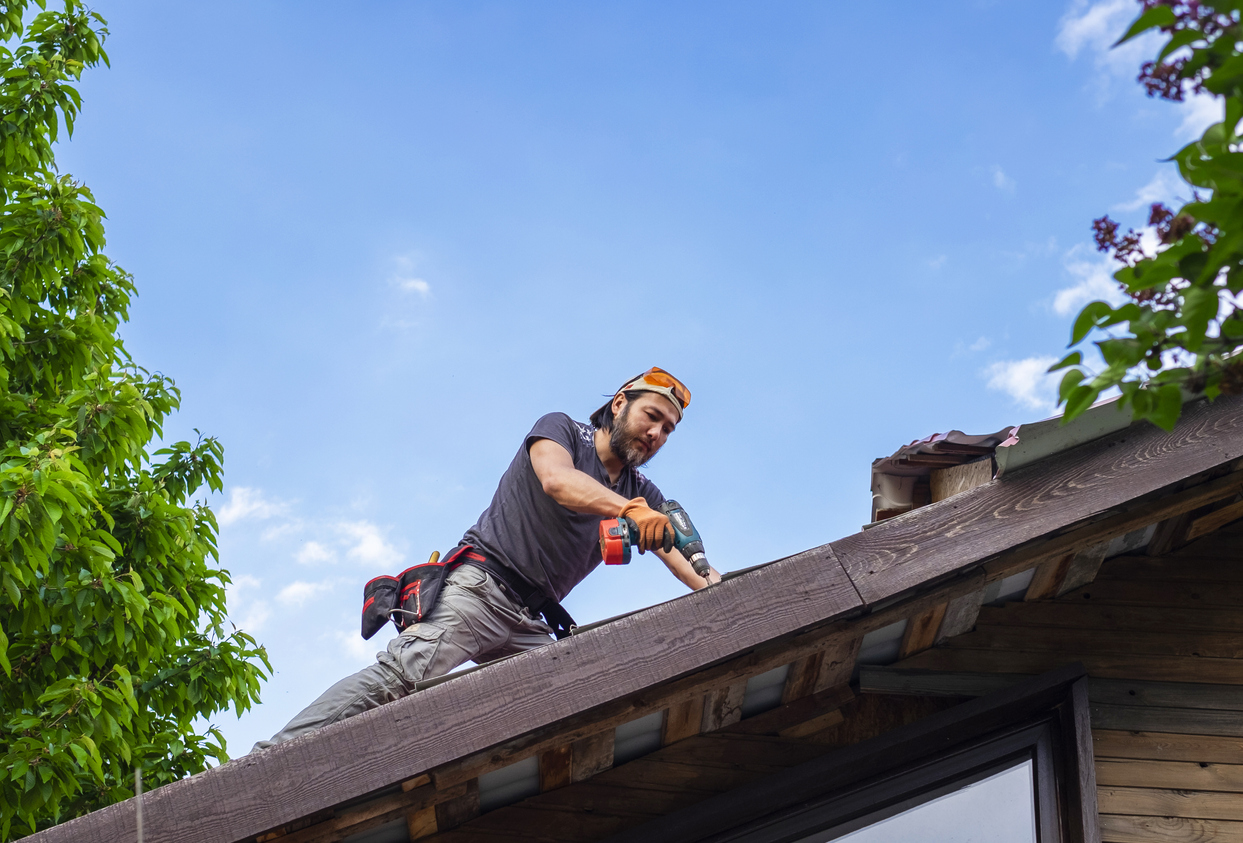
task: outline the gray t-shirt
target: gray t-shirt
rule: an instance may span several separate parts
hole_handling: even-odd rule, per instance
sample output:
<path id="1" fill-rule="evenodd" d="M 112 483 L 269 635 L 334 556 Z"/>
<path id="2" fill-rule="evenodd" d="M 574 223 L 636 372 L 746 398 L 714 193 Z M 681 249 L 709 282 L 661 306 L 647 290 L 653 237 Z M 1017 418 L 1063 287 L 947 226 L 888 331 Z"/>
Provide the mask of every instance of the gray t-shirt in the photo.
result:
<path id="1" fill-rule="evenodd" d="M 595 451 L 593 426 L 575 421 L 563 413 L 552 413 L 539 418 L 501 479 L 490 506 L 463 538 L 464 543 L 474 546 L 493 559 L 511 568 L 549 597 L 559 602 L 602 561 L 598 543 L 601 515 L 575 513 L 547 495 L 534 471 L 528 449 L 539 439 L 548 439 L 563 446 L 572 456 L 574 466 L 627 499 L 643 496 L 654 509 L 666 500 L 658 488 L 635 468 L 624 469 L 615 485 L 610 483 L 607 471 Z"/>

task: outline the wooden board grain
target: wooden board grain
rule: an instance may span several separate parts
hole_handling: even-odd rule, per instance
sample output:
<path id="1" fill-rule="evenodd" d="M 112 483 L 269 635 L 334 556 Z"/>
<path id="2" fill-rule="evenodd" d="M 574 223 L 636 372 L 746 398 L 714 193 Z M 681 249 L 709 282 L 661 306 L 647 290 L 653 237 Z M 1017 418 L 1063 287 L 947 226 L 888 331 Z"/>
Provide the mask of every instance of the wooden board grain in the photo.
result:
<path id="1" fill-rule="evenodd" d="M 784 685 L 781 701 L 783 705 L 814 693 L 823 664 L 825 653 L 821 651 L 803 657 L 792 662 Z"/>
<path id="2" fill-rule="evenodd" d="M 1077 650 L 1069 652 L 1047 651 L 996 651 L 941 648 L 926 651 L 901 663 L 903 667 L 950 671 L 1038 674 L 1077 661 L 1082 662 L 1093 677 L 1179 682 L 1243 685 L 1243 660 L 1170 656 L 1085 653 Z"/>
<path id="3" fill-rule="evenodd" d="M 1097 789 L 1101 813 L 1155 816 L 1170 816 L 1203 819 L 1243 820 L 1243 799 L 1236 793 L 1230 793 L 1147 788 L 1111 787 L 1103 786 Z"/>
<path id="4" fill-rule="evenodd" d="M 1063 583 L 1077 554 L 1073 553 L 1068 553 L 1061 556 L 1046 560 L 1036 567 L 1032 579 L 1024 596 L 1024 601 L 1032 601 L 1048 599 L 1056 596 L 1063 591 Z"/>
<path id="5" fill-rule="evenodd" d="M 574 782 L 584 781 L 612 767 L 614 759 L 615 737 L 613 730 L 607 730 L 572 742 L 572 760 L 571 777 Z"/>
<path id="6" fill-rule="evenodd" d="M 949 638 L 969 632 L 975 625 L 982 606 L 985 591 L 981 589 L 972 591 L 948 601 L 945 615 L 937 634 L 935 643 L 940 643 Z"/>
<path id="7" fill-rule="evenodd" d="M 667 745 L 698 734 L 701 730 L 704 710 L 704 700 L 700 697 L 693 697 L 674 704 L 667 710 L 662 728 L 662 745 Z"/>
<path id="8" fill-rule="evenodd" d="M 1229 607 L 1243 605 L 1243 582 L 1235 581 L 1127 580 L 1112 580 L 1098 579 L 1095 583 L 1058 598 L 1061 602 L 1077 602 L 1090 600 L 1097 603 L 1158 606 L 1179 608 L 1218 607 Z"/>
<path id="9" fill-rule="evenodd" d="M 540 791 L 549 791 L 568 786 L 572 780 L 572 766 L 573 744 L 566 744 L 546 751 L 540 754 L 539 759 Z"/>
<path id="10" fill-rule="evenodd" d="M 1094 630 L 1143 630 L 1161 629 L 1173 632 L 1243 632 L 1243 612 L 1230 608 L 1198 608 L 1150 606 L 1109 605 L 1080 600 L 1063 603 L 1053 602 L 1026 604 L 1010 604 L 1000 607 L 984 607 L 980 614 L 980 623 L 991 626 L 1018 624 L 1026 626 L 1046 626 L 1079 629 L 1089 633 Z"/>
<path id="11" fill-rule="evenodd" d="M 931 501 L 935 503 L 990 482 L 993 478 L 993 462 L 990 455 L 972 462 L 941 468 L 934 468 L 929 477 Z"/>
<path id="12" fill-rule="evenodd" d="M 1243 633 L 1216 633 L 1208 631 L 1193 633 L 1168 632 L 1151 628 L 1143 630 L 1063 629 L 1018 625 L 980 626 L 974 632 L 948 641 L 943 646 L 950 648 L 985 650 L 1037 650 L 1078 651 L 1100 653 L 1151 654 L 1238 659 L 1243 657 Z"/>
<path id="13" fill-rule="evenodd" d="M 742 716 L 742 704 L 746 689 L 746 682 L 736 682 L 710 691 L 705 697 L 703 704 L 702 727 L 703 732 L 711 732 L 739 722 Z"/>
<path id="14" fill-rule="evenodd" d="M 1243 764 L 1229 764 L 1118 759 L 1098 759 L 1096 763 L 1096 776 L 1100 786 L 1109 786 L 1231 792 L 1243 795 Z"/>
<path id="15" fill-rule="evenodd" d="M 1207 735 L 1243 737 L 1243 719 L 1238 711 L 1105 704 L 1093 703 L 1091 707 L 1093 726 L 1100 729 Z"/>
<path id="16" fill-rule="evenodd" d="M 1103 840 L 1109 843 L 1243 843 L 1243 822 L 1195 819 L 1176 817 L 1154 817 L 1101 814 L 1100 823 Z"/>
<path id="17" fill-rule="evenodd" d="M 939 603 L 909 618 L 899 649 L 899 658 L 903 658 L 929 648 L 935 643 L 936 637 L 948 609 L 948 603 Z"/>
<path id="18" fill-rule="evenodd" d="M 1217 763 L 1236 764 L 1243 763 L 1243 738 L 1220 737 L 1175 733 L 1155 733 L 1093 729 L 1095 753 L 1097 758 L 1123 758 L 1168 761 L 1184 761 L 1198 763 Z"/>
<path id="19" fill-rule="evenodd" d="M 1243 401 L 1233 397 L 1228 404 L 1189 404 L 1178 427 L 1170 434 L 1153 427 L 1135 426 L 1006 475 L 1005 479 L 981 486 L 831 544 L 865 602 L 875 603 L 1012 549 L 1018 545 L 1106 514 L 1112 509 L 1243 455 Z M 1157 507 L 1144 515 L 1154 520 L 1174 514 Z M 1120 522 L 1114 528 L 1125 532 L 1136 527 Z"/>
<path id="20" fill-rule="evenodd" d="M 1073 554 L 1070 564 L 1057 592 L 1058 596 L 1074 590 L 1092 582 L 1096 579 L 1109 546 L 1109 542 L 1102 542 L 1078 551 Z"/>
<path id="21" fill-rule="evenodd" d="M 1123 580 L 1241 581 L 1243 581 L 1243 559 L 1237 554 L 1230 557 L 1169 556 L 1161 557 L 1139 556 L 1121 556 L 1110 559 L 1102 568 L 1098 579 Z"/>
<path id="22" fill-rule="evenodd" d="M 1186 537 L 1187 541 L 1192 541 L 1217 530 L 1243 517 L 1243 501 L 1237 501 L 1193 520 L 1188 527 Z"/>

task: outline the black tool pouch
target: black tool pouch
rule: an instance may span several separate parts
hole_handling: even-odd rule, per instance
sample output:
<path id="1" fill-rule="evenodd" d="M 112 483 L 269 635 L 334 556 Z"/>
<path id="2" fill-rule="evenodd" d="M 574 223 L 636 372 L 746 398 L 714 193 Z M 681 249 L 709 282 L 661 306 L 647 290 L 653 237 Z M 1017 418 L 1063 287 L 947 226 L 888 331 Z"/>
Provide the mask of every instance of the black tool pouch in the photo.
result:
<path id="1" fill-rule="evenodd" d="M 399 583 L 396 606 L 391 613 L 394 624 L 400 631 L 423 620 L 429 615 L 437 600 L 448 573 L 464 562 L 479 557 L 468 545 L 458 547 L 443 560 L 431 561 L 409 568 L 398 576 Z"/>
<path id="2" fill-rule="evenodd" d="M 396 577 L 384 575 L 374 578 L 364 586 L 361 635 L 365 639 L 370 639 L 390 618 L 390 613 L 397 606 L 398 581 Z"/>

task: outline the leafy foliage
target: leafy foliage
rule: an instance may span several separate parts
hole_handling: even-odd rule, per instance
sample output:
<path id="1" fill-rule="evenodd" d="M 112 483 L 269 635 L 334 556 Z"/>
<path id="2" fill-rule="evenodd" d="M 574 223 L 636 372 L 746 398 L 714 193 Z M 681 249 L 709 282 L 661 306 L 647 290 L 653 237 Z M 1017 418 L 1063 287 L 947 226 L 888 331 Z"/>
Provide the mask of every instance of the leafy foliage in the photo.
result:
<path id="1" fill-rule="evenodd" d="M 217 525 L 209 508 L 187 501 L 198 488 L 221 489 L 222 447 L 211 438 L 149 452 L 165 418 L 179 405 L 179 392 L 169 379 L 134 366 L 116 334 L 135 289 L 130 276 L 104 256 L 103 215 L 87 188 L 56 171 L 52 146 L 62 131 L 71 133 L 81 102 L 73 84 L 85 68 L 104 61 L 105 20 L 71 0 L 57 10 L 28 14 L 28 0 L 0 0 L 0 482 L 0 712 L 0 839 L 20 835 L 133 795 L 133 770 L 139 766 L 149 787 L 204 770 L 208 758 L 225 759 L 224 741 L 214 727 L 198 732 L 194 723 L 232 705 L 240 712 L 256 701 L 267 656 L 248 634 L 225 631 L 225 572 L 215 568 Z"/>
<path id="2" fill-rule="evenodd" d="M 1188 92 L 1220 98 L 1224 119 L 1172 156 L 1193 197 L 1175 211 L 1159 203 L 1151 206 L 1148 231 L 1119 235 L 1119 226 L 1106 216 L 1093 223 L 1097 246 L 1124 264 L 1114 275 L 1128 300 L 1116 307 L 1098 300 L 1085 306 L 1074 322 L 1070 346 L 1080 345 L 1091 335 L 1106 367 L 1097 374 L 1085 369 L 1082 351 L 1072 351 L 1049 371 L 1067 369 L 1059 388 L 1067 422 L 1087 409 L 1106 389 L 1121 389 L 1121 406 L 1132 406 L 1135 415 L 1171 430 L 1181 413 L 1183 392 L 1217 395 L 1243 393 L 1243 356 L 1235 356 L 1243 341 L 1243 314 L 1236 308 L 1243 289 L 1243 142 L 1238 133 L 1243 113 L 1243 0 L 1142 0 L 1142 11 L 1118 44 L 1155 30 L 1165 37 L 1155 60 L 1144 64 L 1138 77 L 1149 95 L 1180 102 Z"/>

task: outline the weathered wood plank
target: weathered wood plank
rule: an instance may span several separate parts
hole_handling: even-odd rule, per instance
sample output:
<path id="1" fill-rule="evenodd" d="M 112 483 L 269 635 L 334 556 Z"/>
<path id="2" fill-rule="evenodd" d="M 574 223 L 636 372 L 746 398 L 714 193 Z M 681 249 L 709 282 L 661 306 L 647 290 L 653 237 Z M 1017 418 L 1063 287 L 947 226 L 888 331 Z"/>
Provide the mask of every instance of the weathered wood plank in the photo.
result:
<path id="1" fill-rule="evenodd" d="M 1174 580 L 1108 580 L 1098 579 L 1094 584 L 1058 598 L 1062 602 L 1077 602 L 1081 600 L 1091 600 L 1097 603 L 1149 605 L 1168 607 L 1237 607 L 1243 605 L 1243 582 L 1217 581 L 1186 582 Z"/>
<path id="2" fill-rule="evenodd" d="M 1159 522 L 1146 549 L 1147 555 L 1153 557 L 1163 556 L 1183 546 L 1187 540 L 1187 531 L 1193 516 L 1193 512 L 1186 512 Z"/>
<path id="3" fill-rule="evenodd" d="M 1243 823 L 1229 821 L 1194 819 L 1175 817 L 1150 817 L 1101 814 L 1100 822 L 1103 839 L 1109 843 L 1243 843 Z"/>
<path id="4" fill-rule="evenodd" d="M 1010 604 L 1000 607 L 983 607 L 979 623 L 991 626 L 1014 624 L 1033 626 L 1069 627 L 1083 630 L 1120 629 L 1146 630 L 1157 629 L 1182 632 L 1215 631 L 1236 633 L 1243 632 L 1243 613 L 1236 609 L 1182 608 L 1093 604 L 1089 599 L 1078 602 L 1047 602 L 1028 604 Z"/>
<path id="5" fill-rule="evenodd" d="M 1187 531 L 1187 540 L 1192 541 L 1217 530 L 1243 517 L 1243 501 L 1237 501 L 1193 520 L 1190 524 Z"/>
<path id="6" fill-rule="evenodd" d="M 949 638 L 969 632 L 975 625 L 982 606 L 985 591 L 981 589 L 964 594 L 948 602 L 946 613 L 936 637 L 935 643 L 939 644 Z"/>
<path id="7" fill-rule="evenodd" d="M 700 697 L 693 697 L 671 705 L 666 714 L 662 729 L 662 745 L 668 745 L 700 733 L 702 726 L 704 707 L 704 700 Z"/>
<path id="8" fill-rule="evenodd" d="M 608 730 L 574 741 L 572 745 L 572 768 L 571 777 L 574 782 L 583 781 L 613 767 L 615 742 L 613 730 Z"/>
<path id="9" fill-rule="evenodd" d="M 572 782 L 572 766 L 573 744 L 567 744 L 545 751 L 539 755 L 539 768 L 540 788 L 541 792 L 549 791 L 567 786 Z"/>
<path id="10" fill-rule="evenodd" d="M 443 789 L 439 789 L 431 785 L 422 785 L 410 790 L 384 796 L 338 811 L 332 816 L 324 820 L 290 832 L 280 837 L 281 843 L 331 843 L 349 835 L 360 833 L 418 811 L 460 798 L 468 792 L 464 785 Z"/>
<path id="11" fill-rule="evenodd" d="M 961 672 L 1018 672 L 1030 674 L 1041 673 L 1075 661 L 1082 662 L 1093 677 L 1180 682 L 1199 682 L 1238 685 L 1243 684 L 1243 661 L 1230 659 L 1148 655 L 1104 654 L 1097 653 L 1044 651 L 998 651 L 940 648 L 926 651 L 900 663 L 902 667 Z"/>
<path id="12" fill-rule="evenodd" d="M 792 662 L 783 690 L 781 703 L 786 704 L 809 695 L 815 692 L 825 654 L 823 651 L 807 655 Z"/>
<path id="13" fill-rule="evenodd" d="M 768 770 L 794 766 L 824 754 L 828 748 L 770 736 L 716 732 L 699 736 L 660 750 L 645 757 L 654 761 L 683 764 L 693 767 L 716 766 L 729 768 L 742 767 L 755 770 Z M 635 787 L 642 786 L 645 780 L 641 766 L 633 767 L 631 763 L 607 772 L 596 781 L 607 784 L 628 784 Z"/>
<path id="14" fill-rule="evenodd" d="M 853 674 L 862 639 L 862 635 L 847 635 L 838 639 L 824 651 L 821 667 L 813 692 L 819 692 L 846 683 Z"/>
<path id="15" fill-rule="evenodd" d="M 1125 680 L 1090 677 L 1089 684 L 1091 701 L 1094 705 L 1176 711 L 1169 718 L 1181 718 L 1184 725 L 1213 723 L 1212 718 L 1243 721 L 1243 686 Z M 863 666 L 859 679 L 861 693 L 878 693 L 953 696 L 980 696 L 1008 687 L 1029 678 L 1022 674 L 966 672 L 943 672 L 892 666 Z M 1202 720 L 1196 720 L 1195 711 L 1207 712 Z M 1215 731 L 1203 734 L 1234 734 Z M 1128 725 L 1120 728 L 1142 728 Z M 1127 715 L 1109 714 L 1114 717 Z"/>
<path id="16" fill-rule="evenodd" d="M 410 812 L 407 816 L 407 832 L 410 840 L 418 840 L 437 833 L 436 815 L 435 806 L 430 806 L 421 810 Z"/>
<path id="17" fill-rule="evenodd" d="M 1161 557 L 1137 556 L 1121 556 L 1110 559 L 1103 567 L 1098 579 L 1145 580 L 1215 581 L 1243 581 L 1243 551 L 1232 557 L 1165 556 Z"/>
<path id="18" fill-rule="evenodd" d="M 932 696 L 977 697 L 1009 687 L 1031 678 L 1024 674 L 931 671 L 890 666 L 863 665 L 860 670 L 859 689 L 861 693 Z"/>
<path id="19" fill-rule="evenodd" d="M 1114 787 L 1103 787 L 1097 788 L 1101 813 L 1234 820 L 1243 820 L 1243 800 L 1237 793 L 1206 792 L 1202 791 Z"/>
<path id="20" fill-rule="evenodd" d="M 1101 759 L 1096 762 L 1096 775 L 1100 785 L 1109 786 L 1233 792 L 1243 794 L 1243 764 L 1230 764 L 1117 759 Z"/>
<path id="21" fill-rule="evenodd" d="M 1175 732 L 1202 735 L 1231 736 L 1243 736 L 1243 716 L 1237 711 L 1102 704 L 1092 703 L 1091 710 L 1093 727 L 1102 729 L 1159 732 Z"/>
<path id="22" fill-rule="evenodd" d="M 1243 739 L 1225 737 L 1170 733 L 1151 733 L 1094 729 L 1093 733 L 1096 758 L 1125 758 L 1168 761 L 1185 761 L 1199 763 L 1240 763 L 1243 759 Z"/>
<path id="23" fill-rule="evenodd" d="M 479 797 L 478 780 L 472 780 L 464 784 L 465 792 L 454 798 L 441 802 L 435 806 L 437 827 L 442 830 L 448 830 L 454 828 L 479 816 L 481 811 Z"/>
<path id="24" fill-rule="evenodd" d="M 1243 658 L 1243 633 L 1172 633 L 1161 630 L 1094 630 L 1090 633 L 1083 630 L 1025 626 L 1021 625 L 990 626 L 978 625 L 974 632 L 946 642 L 944 646 L 950 648 L 981 650 L 1055 650 L 1065 652 L 1081 650 L 1085 652 L 1172 655 L 1236 659 Z"/>
<path id="25" fill-rule="evenodd" d="M 948 609 L 948 603 L 943 603 L 932 606 L 928 609 L 909 618 L 900 646 L 899 658 L 904 658 L 913 654 L 927 649 L 935 643 L 936 636 Z"/>
<path id="26" fill-rule="evenodd" d="M 934 468 L 929 476 L 931 501 L 935 503 L 990 482 L 993 478 L 993 463 L 991 455 L 976 461 L 943 468 Z"/>
<path id="27" fill-rule="evenodd" d="M 1171 682 L 1155 682 L 1093 678 L 1090 681 L 1092 701 L 1105 704 L 1218 710 L 1243 712 L 1243 687 L 1237 686 Z"/>
<path id="28" fill-rule="evenodd" d="M 1077 589 L 1094 581 L 1098 575 L 1110 542 L 1101 542 L 1074 553 L 1069 567 L 1057 592 L 1058 596 Z"/>
<path id="29" fill-rule="evenodd" d="M 958 704 L 962 698 L 946 697 L 922 697 L 873 694 L 862 694 L 840 708 L 844 722 L 805 738 L 809 741 L 831 747 L 848 746 L 910 724 Z"/>
<path id="30" fill-rule="evenodd" d="M 1105 515 L 1112 509 L 1243 455 L 1243 403 L 1234 398 L 1229 405 L 1188 404 L 1178 427 L 1171 434 L 1138 425 L 1008 474 L 1004 480 L 979 487 L 880 524 L 863 533 L 844 538 L 831 545 L 863 599 L 869 605 L 917 587 L 935 577 L 948 574 L 1010 550 L 1021 544 Z M 1079 549 L 1162 518 L 1203 505 L 1206 501 L 1182 492 L 1092 525 L 1095 534 L 1048 540 L 1038 553 L 1046 557 Z M 1238 493 L 1237 477 L 1231 492 Z"/>
<path id="31" fill-rule="evenodd" d="M 703 705 L 702 728 L 703 732 L 711 732 L 739 722 L 742 716 L 742 704 L 746 688 L 746 682 L 738 682 L 713 690 L 705 696 Z"/>
<path id="32" fill-rule="evenodd" d="M 1063 583 L 1077 554 L 1069 553 L 1043 562 L 1036 567 L 1033 577 L 1024 596 L 1024 601 L 1032 601 L 1048 599 L 1056 596 L 1061 593 Z"/>
<path id="33" fill-rule="evenodd" d="M 726 734 L 773 735 L 781 733 L 807 721 L 820 718 L 828 712 L 835 711 L 855 697 L 849 686 L 843 685 L 797 699 L 793 702 L 778 707 L 733 724 L 723 729 Z"/>

